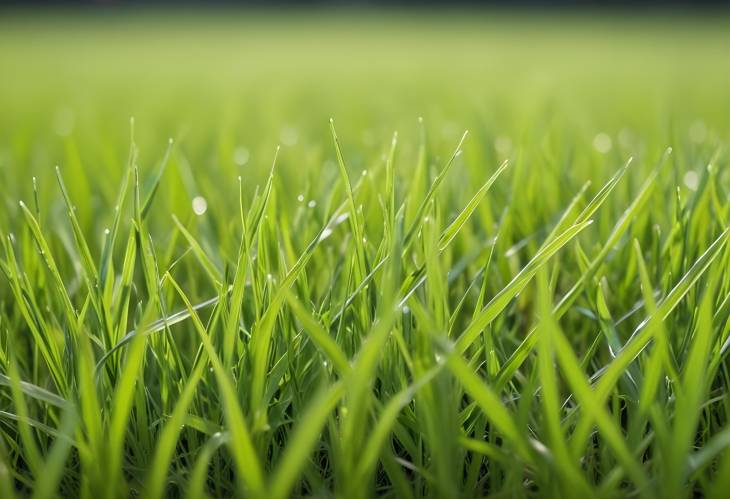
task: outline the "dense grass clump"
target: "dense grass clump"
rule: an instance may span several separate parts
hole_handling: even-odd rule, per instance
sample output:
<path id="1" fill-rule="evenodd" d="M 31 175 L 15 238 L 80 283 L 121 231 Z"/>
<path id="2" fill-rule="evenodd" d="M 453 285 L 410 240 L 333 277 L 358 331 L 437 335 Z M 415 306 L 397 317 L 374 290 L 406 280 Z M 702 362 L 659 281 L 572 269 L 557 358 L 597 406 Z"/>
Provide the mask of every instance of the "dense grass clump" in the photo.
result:
<path id="1" fill-rule="evenodd" d="M 721 106 L 730 101 L 727 21 L 653 20 L 606 23 L 577 18 L 554 20 L 439 16 L 404 20 L 312 18 L 306 28 L 288 18 L 252 18 L 34 20 L 18 16 L 0 23 L 0 67 L 14 68 L 0 82 L 0 302 L 0 497 L 353 497 L 624 497 L 721 497 L 730 485 L 729 418 L 730 272 L 728 147 L 730 119 Z"/>

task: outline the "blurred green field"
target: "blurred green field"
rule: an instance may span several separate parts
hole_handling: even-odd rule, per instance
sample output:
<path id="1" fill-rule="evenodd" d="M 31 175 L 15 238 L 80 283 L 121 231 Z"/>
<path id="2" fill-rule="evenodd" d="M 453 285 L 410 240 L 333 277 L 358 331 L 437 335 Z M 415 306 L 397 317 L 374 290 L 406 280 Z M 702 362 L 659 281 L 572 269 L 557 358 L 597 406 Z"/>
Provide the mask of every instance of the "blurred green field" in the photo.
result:
<path id="1" fill-rule="evenodd" d="M 729 169 L 730 119 L 730 18 L 672 14 L 353 11 L 149 11 L 0 13 L 0 496 L 71 497 L 374 497 L 471 497 L 491 495 L 533 497 L 722 497 L 730 476 L 727 343 L 730 337 Z"/>
<path id="2" fill-rule="evenodd" d="M 160 158 L 168 137 L 174 137 L 196 171 L 208 171 L 205 195 L 223 187 L 218 178 L 230 180 L 242 172 L 262 181 L 277 144 L 284 146 L 280 160 L 282 172 L 306 171 L 310 182 L 321 174 L 321 168 L 301 168 L 301 159 L 315 164 L 333 158 L 327 123 L 332 116 L 346 140 L 350 166 L 361 170 L 378 161 L 394 130 L 401 132 L 404 156 L 413 155 L 418 139 L 417 117 L 423 117 L 434 154 L 446 155 L 464 130 L 472 130 L 466 154 L 484 155 L 490 167 L 499 159 L 494 140 L 513 146 L 501 156 L 529 146 L 529 153 L 544 154 L 553 145 L 582 165 L 564 169 L 572 184 L 565 185 L 567 196 L 589 178 L 600 182 L 630 154 L 649 161 L 678 140 L 707 155 L 728 132 L 725 106 L 730 90 L 727 19 L 606 16 L 602 19 L 573 15 L 534 16 L 500 13 L 422 15 L 399 12 L 349 15 L 236 13 L 173 15 L 153 11 L 146 15 L 5 15 L 0 21 L 0 166 L 2 193 L 14 211 L 15 198 L 29 192 L 31 175 L 42 177 L 58 163 L 79 173 L 103 169 L 108 175 L 86 174 L 79 187 L 69 186 L 78 203 L 95 201 L 90 192 L 104 193 L 108 205 L 115 191 L 128 148 L 128 118 L 135 116 L 142 160 L 148 164 Z M 606 156 L 596 155 L 590 142 L 600 132 L 610 135 L 613 147 Z M 242 169 L 232 160 L 237 146 L 248 150 L 250 161 Z M 693 124 L 701 141 L 688 140 Z"/>

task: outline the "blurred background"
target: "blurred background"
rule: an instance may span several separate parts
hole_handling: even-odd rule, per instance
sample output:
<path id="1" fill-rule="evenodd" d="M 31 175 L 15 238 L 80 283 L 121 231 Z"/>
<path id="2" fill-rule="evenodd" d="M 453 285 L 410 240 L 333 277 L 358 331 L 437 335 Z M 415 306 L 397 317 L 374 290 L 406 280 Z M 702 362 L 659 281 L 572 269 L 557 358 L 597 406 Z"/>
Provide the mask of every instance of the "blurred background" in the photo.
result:
<path id="1" fill-rule="evenodd" d="M 593 168 L 596 177 L 607 176 L 630 155 L 650 164 L 668 145 L 687 144 L 686 157 L 708 158 L 730 134 L 730 20 L 726 2 L 583 3 L 536 1 L 508 2 L 395 2 L 302 2 L 211 2 L 10 2 L 0 9 L 0 186 L 8 203 L 31 192 L 30 178 L 60 163 L 80 180 L 71 186 L 73 197 L 100 208 L 112 203 L 129 147 L 130 117 L 135 117 L 141 164 L 154 165 L 163 154 L 169 137 L 176 139 L 177 161 L 188 163 L 178 185 L 190 185 L 195 172 L 200 172 L 197 189 L 210 194 L 224 188 L 219 181 L 243 173 L 254 184 L 266 175 L 276 146 L 281 145 L 282 183 L 302 181 L 303 165 L 323 164 L 334 159 L 327 121 L 333 116 L 352 170 L 368 169 L 383 156 L 394 130 L 400 132 L 403 169 L 413 162 L 419 142 L 419 117 L 423 119 L 434 166 L 450 152 L 465 129 L 472 130 L 466 151 L 475 166 L 491 171 L 502 158 L 519 156 L 525 143 L 541 157 L 525 158 L 538 169 L 546 164 L 566 164 L 563 180 L 567 191 L 575 193 Z M 306 176 L 317 176 L 317 169 L 307 167 Z M 100 169 L 109 175 L 87 175 Z M 302 188 L 291 185 L 292 196 Z"/>

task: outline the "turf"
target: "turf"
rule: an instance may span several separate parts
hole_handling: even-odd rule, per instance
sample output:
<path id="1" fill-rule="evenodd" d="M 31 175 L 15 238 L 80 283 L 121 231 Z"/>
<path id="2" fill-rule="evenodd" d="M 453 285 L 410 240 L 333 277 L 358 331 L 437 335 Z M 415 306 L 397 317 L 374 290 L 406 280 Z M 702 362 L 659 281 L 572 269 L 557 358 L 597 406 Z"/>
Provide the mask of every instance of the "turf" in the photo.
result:
<path id="1" fill-rule="evenodd" d="M 223 13 L 7 14 L 0 21 L 0 497 L 431 497 L 722 497 L 730 486 L 729 373 L 730 301 L 729 188 L 730 19 L 645 15 L 601 17 L 483 13 Z"/>

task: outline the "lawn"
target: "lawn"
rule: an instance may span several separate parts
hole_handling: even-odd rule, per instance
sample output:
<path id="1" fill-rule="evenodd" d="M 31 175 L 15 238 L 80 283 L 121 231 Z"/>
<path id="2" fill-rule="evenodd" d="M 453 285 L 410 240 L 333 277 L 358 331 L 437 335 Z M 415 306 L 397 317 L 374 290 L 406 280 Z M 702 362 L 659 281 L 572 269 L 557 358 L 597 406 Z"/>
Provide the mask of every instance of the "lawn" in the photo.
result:
<path id="1" fill-rule="evenodd" d="M 106 11 L 0 12 L 0 497 L 229 497 L 274 498 L 301 497 L 724 497 L 730 487 L 730 243 L 730 17 L 651 13 L 547 13 L 468 11 Z"/>

